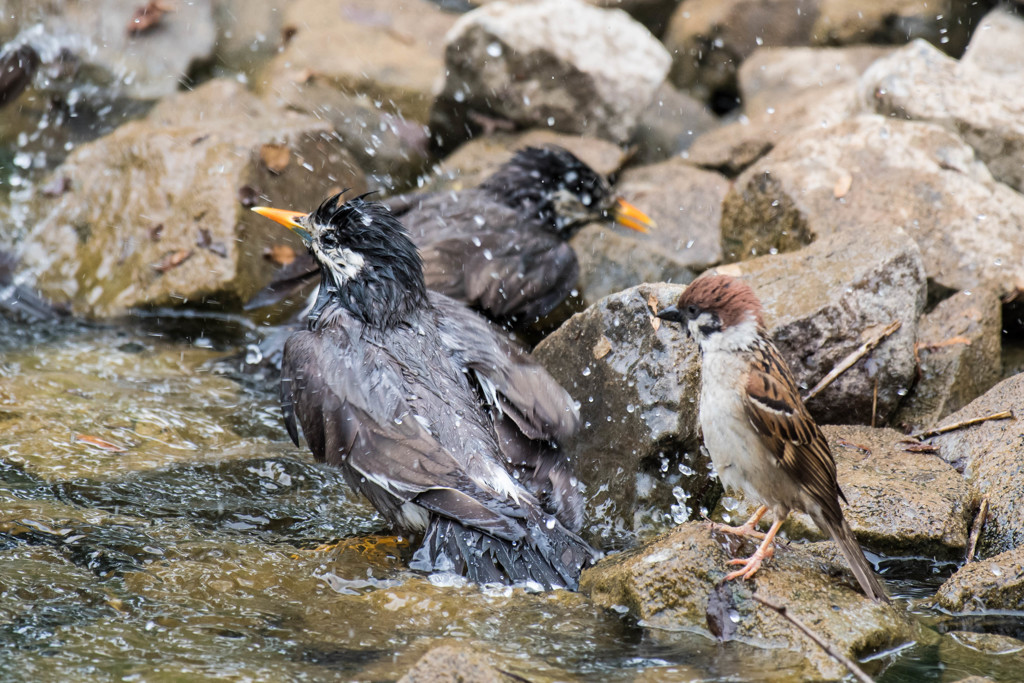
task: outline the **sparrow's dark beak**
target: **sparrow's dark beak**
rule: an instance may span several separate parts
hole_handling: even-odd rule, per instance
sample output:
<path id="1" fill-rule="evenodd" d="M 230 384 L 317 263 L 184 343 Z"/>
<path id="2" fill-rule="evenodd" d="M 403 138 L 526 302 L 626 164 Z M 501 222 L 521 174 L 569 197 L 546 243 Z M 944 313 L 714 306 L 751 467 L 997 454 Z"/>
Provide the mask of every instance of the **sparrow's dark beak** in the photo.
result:
<path id="1" fill-rule="evenodd" d="M 677 309 L 673 304 L 655 314 L 657 317 L 667 321 L 678 323 L 685 326 L 686 318 L 685 314 Z"/>
<path id="2" fill-rule="evenodd" d="M 305 218 L 308 214 L 301 212 L 284 210 L 267 207 L 253 207 L 252 210 L 261 215 L 281 224 L 297 233 L 303 240 L 307 246 L 311 243 L 312 237 L 301 220 Z"/>
<path id="3" fill-rule="evenodd" d="M 642 233 L 647 233 L 652 229 L 656 227 L 654 221 L 638 208 L 621 198 L 618 198 L 612 212 L 613 217 L 616 223 L 623 226 Z"/>

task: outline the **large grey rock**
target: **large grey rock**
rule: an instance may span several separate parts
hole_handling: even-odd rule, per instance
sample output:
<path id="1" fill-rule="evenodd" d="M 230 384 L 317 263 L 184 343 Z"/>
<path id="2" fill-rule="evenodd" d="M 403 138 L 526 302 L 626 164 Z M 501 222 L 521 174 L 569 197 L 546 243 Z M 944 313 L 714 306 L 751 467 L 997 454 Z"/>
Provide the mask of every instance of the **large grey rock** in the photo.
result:
<path id="1" fill-rule="evenodd" d="M 643 113 L 629 144 L 637 150 L 631 160 L 638 164 L 650 164 L 676 156 L 688 149 L 699 136 L 721 125 L 717 118 L 704 103 L 666 82 L 660 86 L 653 99 Z"/>
<path id="2" fill-rule="evenodd" d="M 894 422 L 918 430 L 934 426 L 937 421 L 968 403 L 992 387 L 1001 377 L 1002 312 L 1000 299 L 984 288 L 967 292 L 958 292 L 939 303 L 934 309 L 922 317 L 918 329 L 919 378 L 916 385 L 900 407 Z"/>
<path id="3" fill-rule="evenodd" d="M 693 631 L 727 641 L 740 641 L 756 647 L 800 653 L 810 668 L 797 678 L 841 678 L 847 671 L 780 616 L 752 599 L 752 593 L 786 607 L 788 612 L 810 626 L 828 642 L 853 659 L 912 640 L 917 629 L 903 611 L 891 605 L 879 605 L 861 594 L 833 543 L 783 545 L 750 582 L 740 581 L 723 582 L 729 558 L 753 551 L 745 545 L 727 553 L 728 540 L 701 523 L 687 523 L 636 548 L 605 559 L 583 573 L 579 589 L 601 606 L 627 612 L 649 628 Z"/>
<path id="4" fill-rule="evenodd" d="M 986 164 L 994 177 L 1019 191 L 1024 191 L 1024 119 L 1020 116 L 1024 105 L 1024 75 L 1009 77 L 958 63 L 923 41 L 916 41 L 888 57 L 877 61 L 862 77 L 860 88 L 865 107 L 881 114 L 934 123 L 960 136 Z"/>
<path id="5" fill-rule="evenodd" d="M 891 49 L 872 46 L 855 46 L 843 48 L 759 48 L 746 60 L 740 70 L 739 83 L 745 114 L 736 121 L 699 137 L 685 154 L 691 162 L 706 167 L 720 169 L 730 176 L 735 176 L 770 150 L 779 140 L 805 127 L 819 127 L 839 123 L 859 110 L 856 86 L 857 78 L 872 62 Z"/>
<path id="6" fill-rule="evenodd" d="M 903 556 L 915 555 L 945 558 L 961 558 L 966 545 L 971 514 L 970 493 L 966 484 L 955 469 L 936 456 L 907 449 L 917 443 L 893 429 L 876 429 L 865 426 L 826 426 L 822 428 L 836 462 L 838 480 L 847 502 L 844 508 L 844 516 L 860 542 L 874 551 Z M 745 521 L 762 502 L 744 499 L 740 493 L 721 500 L 715 517 L 736 526 Z M 816 527 L 808 514 L 793 512 L 782 529 L 790 539 L 828 540 L 828 536 Z"/>
<path id="7" fill-rule="evenodd" d="M 798 94 L 809 91 L 823 92 L 833 85 L 855 82 L 874 61 L 892 52 L 893 48 L 873 45 L 854 45 L 845 47 L 765 47 L 757 49 L 743 63 L 739 71 L 739 86 L 745 112 L 749 117 L 767 109 L 781 107 Z"/>
<path id="8" fill-rule="evenodd" d="M 671 61 L 663 46 L 643 27 L 621 10 L 600 10 L 577 0 L 539 0 L 513 4 L 498 1 L 464 15 L 450 31 L 445 56 L 446 81 L 432 111 L 431 128 L 441 148 L 449 149 L 466 137 L 467 128 L 480 129 L 480 116 L 505 119 L 520 127 L 545 127 L 564 132 L 593 135 L 617 142 L 628 140 L 640 116 L 663 81 Z"/>
<path id="9" fill-rule="evenodd" d="M 1024 541 L 1024 473 L 1024 423 L 1019 416 L 1020 408 L 1024 403 L 1024 374 L 1019 374 L 1001 382 L 965 407 L 941 421 L 939 426 L 955 424 L 964 420 L 981 417 L 1008 410 L 1014 410 L 1018 417 L 1011 419 L 990 421 L 937 436 L 932 441 L 939 446 L 941 457 L 962 471 L 973 495 L 979 499 L 983 496 L 989 498 L 989 512 L 979 545 L 979 556 L 988 557 L 1021 546 Z"/>
<path id="10" fill-rule="evenodd" d="M 670 78 L 679 88 L 690 89 L 699 97 L 706 100 L 717 94 L 726 95 L 737 91 L 736 77 L 740 64 L 760 46 L 791 46 L 807 44 L 818 12 L 816 0 L 690 0 L 677 6 L 662 39 L 674 59 Z"/>
<path id="11" fill-rule="evenodd" d="M 62 191 L 41 195 L 32 203 L 33 227 L 23 247 L 23 265 L 37 276 L 39 289 L 54 301 L 69 301 L 76 312 L 100 317 L 120 314 L 136 306 L 173 306 L 191 302 L 226 307 L 248 300 L 271 276 L 263 254 L 269 245 L 286 241 L 301 250 L 301 243 L 287 231 L 248 210 L 255 202 L 311 210 L 334 188 L 365 188 L 363 175 L 332 136 L 329 125 L 298 114 L 268 107 L 233 81 L 211 81 L 192 92 L 163 100 L 144 120 L 124 125 L 110 135 L 78 148 L 53 174 Z"/>
<path id="12" fill-rule="evenodd" d="M 192 69 L 212 59 L 217 38 L 211 0 L 173 3 L 173 11 L 166 12 L 152 28 L 138 33 L 128 32 L 129 23 L 137 9 L 147 5 L 139 0 L 98 0 L 87 2 L 56 0 L 49 2 L 24 2 L 20 0 L 0 0 L 0 42 L 14 37 L 16 31 L 25 30 L 19 38 L 36 46 L 45 61 L 55 60 L 61 51 L 79 63 L 79 77 L 110 88 L 116 94 L 134 99 L 153 100 L 177 91 Z"/>
<path id="13" fill-rule="evenodd" d="M 995 180 L 966 144 L 946 130 L 933 124 L 888 119 L 875 115 L 862 115 L 827 128 L 806 128 L 781 140 L 771 152 L 741 174 L 724 203 L 722 225 L 726 258 L 746 258 L 773 250 L 788 251 L 830 234 L 849 231 L 857 235 L 878 225 L 902 227 L 920 246 L 928 277 L 944 288 L 958 290 L 989 286 L 1001 296 L 1024 284 L 1024 197 Z"/>
<path id="14" fill-rule="evenodd" d="M 807 405 L 819 423 L 872 424 L 872 406 L 877 382 L 876 421 L 885 423 L 913 382 L 915 371 L 914 348 L 917 322 L 926 301 L 926 281 L 919 249 L 903 230 L 884 224 L 866 225 L 859 231 L 845 231 L 820 240 L 804 249 L 788 254 L 771 255 L 722 268 L 745 278 L 763 302 L 768 332 L 789 364 L 799 385 L 808 390 L 871 336 L 893 322 L 900 321 L 903 325 L 868 355 L 840 375 L 834 382 Z"/>
<path id="15" fill-rule="evenodd" d="M 924 38 L 955 54 L 962 50 L 978 9 L 950 0 L 923 3 L 918 0 L 873 0 L 858 2 L 823 0 L 689 0 L 676 8 L 663 39 L 674 59 L 671 79 L 679 87 L 693 88 L 700 98 L 737 93 L 736 74 L 742 63 L 760 47 L 839 46 L 855 44 L 902 44 L 915 37 Z"/>
<path id="16" fill-rule="evenodd" d="M 1024 42 L 1024 19 L 1008 5 L 999 5 L 984 17 L 977 26 L 960 62 L 962 69 L 973 68 L 1006 78 L 1017 79 L 1024 77 L 1024 51 L 1019 49 Z"/>
<path id="17" fill-rule="evenodd" d="M 1019 546 L 994 556 L 972 562 L 963 566 L 941 586 L 935 597 L 936 603 L 944 609 L 954 612 L 970 612 L 996 610 L 1011 610 L 1018 611 L 1024 609 L 1024 546 Z"/>
<path id="18" fill-rule="evenodd" d="M 708 483 L 708 461 L 700 453 L 696 422 L 699 366 L 696 347 L 686 342 L 679 326 L 664 324 L 652 314 L 674 302 L 684 289 L 680 285 L 644 284 L 608 297 L 571 318 L 536 347 L 534 355 L 580 404 L 582 429 L 565 450 L 587 488 L 589 538 L 603 547 L 619 547 L 632 539 L 632 532 L 647 516 L 658 518 L 675 503 L 678 520 L 685 519 L 703 503 Z"/>
<path id="19" fill-rule="evenodd" d="M 436 82 L 444 76 L 443 50 L 444 36 L 455 22 L 456 16 L 444 12 L 428 0 L 344 0 L 327 3 L 316 0 L 297 0 L 287 4 L 284 25 L 294 32 L 279 55 L 269 64 L 260 89 L 282 98 L 291 106 L 306 111 L 335 104 L 335 93 L 367 95 L 385 111 L 426 124 Z"/>
<path id="20" fill-rule="evenodd" d="M 683 156 L 696 165 L 717 170 L 730 177 L 735 177 L 770 151 L 781 140 L 806 128 L 832 125 L 842 122 L 857 111 L 856 89 L 852 83 L 841 83 L 799 92 L 775 105 L 751 111 L 734 122 L 712 130 L 697 138 Z"/>

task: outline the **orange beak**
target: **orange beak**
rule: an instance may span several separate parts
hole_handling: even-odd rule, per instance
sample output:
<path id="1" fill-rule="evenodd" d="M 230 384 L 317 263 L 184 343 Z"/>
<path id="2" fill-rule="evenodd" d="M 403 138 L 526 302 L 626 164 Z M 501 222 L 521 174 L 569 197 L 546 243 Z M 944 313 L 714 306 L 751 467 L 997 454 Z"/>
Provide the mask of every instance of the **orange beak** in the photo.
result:
<path id="1" fill-rule="evenodd" d="M 301 212 L 277 209 L 268 207 L 253 207 L 252 211 L 281 224 L 299 234 L 308 245 L 311 240 L 310 234 L 300 219 L 305 218 L 308 214 Z"/>
<path id="2" fill-rule="evenodd" d="M 648 233 L 652 229 L 656 227 L 654 221 L 643 212 L 633 205 L 621 198 L 617 198 L 616 206 L 613 210 L 613 218 L 620 225 L 642 233 Z"/>

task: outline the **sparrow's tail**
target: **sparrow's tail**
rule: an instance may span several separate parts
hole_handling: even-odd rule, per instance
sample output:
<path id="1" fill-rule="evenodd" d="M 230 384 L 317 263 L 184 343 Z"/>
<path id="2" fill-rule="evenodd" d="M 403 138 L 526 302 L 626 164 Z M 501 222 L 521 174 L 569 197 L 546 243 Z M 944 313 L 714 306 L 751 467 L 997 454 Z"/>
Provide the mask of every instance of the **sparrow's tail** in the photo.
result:
<path id="1" fill-rule="evenodd" d="M 434 515 L 410 566 L 414 569 L 429 572 L 448 571 L 463 575 L 475 583 L 520 583 L 530 581 L 538 583 L 546 588 L 561 587 L 576 590 L 582 569 L 596 561 L 600 554 L 576 534 L 566 529 L 552 517 L 543 514 L 544 519 L 529 520 L 524 538 L 514 541 L 498 538 L 449 518 Z"/>
<path id="2" fill-rule="evenodd" d="M 877 602 L 886 603 L 890 601 L 872 566 L 865 557 L 860 545 L 844 518 L 840 516 L 838 522 L 824 519 L 816 520 L 821 527 L 826 530 L 837 544 L 846 559 L 863 591 L 868 597 Z"/>

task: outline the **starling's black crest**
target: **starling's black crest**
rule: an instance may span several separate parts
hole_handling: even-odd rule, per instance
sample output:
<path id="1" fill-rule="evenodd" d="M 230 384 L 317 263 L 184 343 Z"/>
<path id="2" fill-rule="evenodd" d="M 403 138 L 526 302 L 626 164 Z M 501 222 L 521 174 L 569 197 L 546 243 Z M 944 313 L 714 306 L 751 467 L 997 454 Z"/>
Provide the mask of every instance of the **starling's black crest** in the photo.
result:
<path id="1" fill-rule="evenodd" d="M 257 210 L 303 234 L 323 274 L 317 304 L 310 315 L 308 330 L 292 333 L 285 346 L 282 364 L 282 407 L 288 432 L 297 444 L 299 425 L 315 458 L 340 467 L 350 486 L 364 494 L 382 515 L 403 533 L 424 534 L 412 567 L 429 571 L 455 571 L 477 582 L 537 582 L 545 586 L 576 587 L 580 573 L 598 554 L 575 533 L 581 528 L 583 503 L 575 478 L 555 444 L 576 432 L 580 418 L 571 398 L 544 370 L 514 348 L 488 322 L 456 301 L 425 289 L 420 261 L 401 224 L 384 205 L 358 197 L 340 205 L 335 195 L 310 214 L 262 209 Z"/>
<path id="2" fill-rule="evenodd" d="M 314 324 L 322 308 L 334 298 L 352 314 L 365 323 L 387 328 L 407 319 L 412 312 L 426 304 L 427 294 L 423 279 L 421 258 L 402 224 L 379 202 L 366 201 L 366 194 L 341 203 L 342 194 L 338 193 L 323 202 L 309 217 L 309 229 L 316 248 L 311 249 L 318 260 L 352 252 L 363 262 L 357 274 L 341 281 L 337 273 L 353 267 L 351 263 L 341 263 L 341 271 L 332 270 L 329 263 L 319 263 L 321 271 L 328 274 L 321 281 L 321 290 L 309 324 Z"/>

